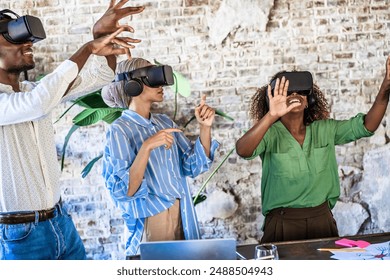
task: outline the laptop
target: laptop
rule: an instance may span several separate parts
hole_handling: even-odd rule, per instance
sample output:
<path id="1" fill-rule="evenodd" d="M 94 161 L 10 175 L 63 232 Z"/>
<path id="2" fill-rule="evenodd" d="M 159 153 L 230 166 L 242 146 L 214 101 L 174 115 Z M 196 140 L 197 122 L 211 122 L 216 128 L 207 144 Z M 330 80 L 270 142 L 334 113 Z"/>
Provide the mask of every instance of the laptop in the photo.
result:
<path id="1" fill-rule="evenodd" d="M 142 242 L 140 245 L 140 259 L 143 260 L 236 260 L 236 240 L 232 238 L 226 239 L 208 239 L 186 240 L 164 241 Z"/>

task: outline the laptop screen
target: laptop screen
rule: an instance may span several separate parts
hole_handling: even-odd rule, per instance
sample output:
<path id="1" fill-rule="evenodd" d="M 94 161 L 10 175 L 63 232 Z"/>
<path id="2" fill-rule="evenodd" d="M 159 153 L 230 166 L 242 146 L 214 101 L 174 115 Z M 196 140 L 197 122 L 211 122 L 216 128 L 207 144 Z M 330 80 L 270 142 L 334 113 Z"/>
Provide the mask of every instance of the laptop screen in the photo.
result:
<path id="1" fill-rule="evenodd" d="M 140 256 L 141 260 L 236 260 L 236 240 L 232 238 L 226 239 L 208 239 L 186 240 L 142 242 L 140 245 Z"/>

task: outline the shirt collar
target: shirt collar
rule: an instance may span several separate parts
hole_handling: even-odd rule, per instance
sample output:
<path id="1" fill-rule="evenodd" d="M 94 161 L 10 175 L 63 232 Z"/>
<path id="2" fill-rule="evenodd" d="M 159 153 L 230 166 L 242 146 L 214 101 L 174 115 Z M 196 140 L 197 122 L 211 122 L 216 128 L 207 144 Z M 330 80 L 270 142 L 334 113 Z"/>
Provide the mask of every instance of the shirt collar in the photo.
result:
<path id="1" fill-rule="evenodd" d="M 5 93 L 12 93 L 14 92 L 11 86 L 9 85 L 0 83 L 0 92 Z"/>
<path id="2" fill-rule="evenodd" d="M 19 82 L 19 85 L 21 92 L 30 91 L 34 88 L 34 86 L 32 82 L 26 81 L 22 81 L 24 82 Z M 9 94 L 15 92 L 12 87 L 11 85 L 5 84 L 0 83 L 0 92 Z"/>
<path id="3" fill-rule="evenodd" d="M 138 125 L 144 126 L 145 127 L 149 127 L 153 125 L 157 124 L 154 114 L 150 113 L 150 118 L 148 119 L 140 115 L 136 112 L 132 110 L 125 110 L 122 115 L 123 116 L 130 121 Z"/>

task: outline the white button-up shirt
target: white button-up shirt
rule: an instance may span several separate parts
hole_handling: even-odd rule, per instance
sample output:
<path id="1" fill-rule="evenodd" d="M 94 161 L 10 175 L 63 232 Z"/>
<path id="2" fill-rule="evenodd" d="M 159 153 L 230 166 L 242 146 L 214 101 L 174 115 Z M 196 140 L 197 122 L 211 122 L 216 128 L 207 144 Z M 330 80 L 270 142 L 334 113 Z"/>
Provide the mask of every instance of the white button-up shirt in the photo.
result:
<path id="1" fill-rule="evenodd" d="M 55 146 L 54 132 L 51 111 L 61 102 L 73 99 L 99 89 L 106 84 L 114 79 L 114 73 L 104 57 L 92 56 L 78 76 L 77 64 L 69 60 L 64 61 L 51 73 L 38 82 L 25 81 L 19 84 L 21 92 L 14 92 L 11 86 L 0 83 L 0 212 L 25 211 L 47 209 L 53 207 L 60 198 L 60 189 L 59 180 L 61 175 Z M 71 90 L 63 97 L 69 85 L 76 78 Z"/>

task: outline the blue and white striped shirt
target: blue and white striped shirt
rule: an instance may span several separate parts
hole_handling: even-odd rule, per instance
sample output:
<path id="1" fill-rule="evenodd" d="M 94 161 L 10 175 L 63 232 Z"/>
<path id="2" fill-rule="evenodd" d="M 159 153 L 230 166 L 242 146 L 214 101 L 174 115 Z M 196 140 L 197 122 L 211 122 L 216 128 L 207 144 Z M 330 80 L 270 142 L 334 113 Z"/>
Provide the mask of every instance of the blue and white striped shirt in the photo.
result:
<path id="1" fill-rule="evenodd" d="M 177 128 L 176 124 L 167 116 L 163 114 L 152 114 L 149 120 L 131 110 L 127 110 L 109 127 L 106 137 L 107 143 L 104 151 L 103 164 L 103 174 L 107 187 L 116 206 L 122 210 L 122 216 L 129 231 L 129 238 L 126 244 L 126 255 L 135 255 L 142 238 L 145 218 L 156 215 L 172 206 L 176 199 L 180 199 L 181 216 L 185 239 L 199 239 L 200 236 L 196 214 L 193 204 L 189 187 L 185 176 L 195 177 L 209 169 L 213 160 L 215 150 L 219 145 L 218 141 L 212 140 L 210 150 L 210 158 L 207 157 L 199 138 L 193 143 L 180 132 L 173 132 L 175 140 L 170 149 L 166 149 L 162 146 L 152 150 L 149 159 L 142 182 L 136 193 L 132 196 L 127 195 L 129 179 L 129 170 L 143 142 L 162 129 Z"/>

